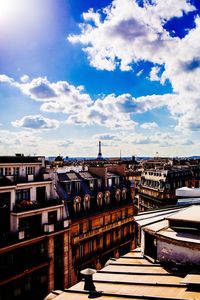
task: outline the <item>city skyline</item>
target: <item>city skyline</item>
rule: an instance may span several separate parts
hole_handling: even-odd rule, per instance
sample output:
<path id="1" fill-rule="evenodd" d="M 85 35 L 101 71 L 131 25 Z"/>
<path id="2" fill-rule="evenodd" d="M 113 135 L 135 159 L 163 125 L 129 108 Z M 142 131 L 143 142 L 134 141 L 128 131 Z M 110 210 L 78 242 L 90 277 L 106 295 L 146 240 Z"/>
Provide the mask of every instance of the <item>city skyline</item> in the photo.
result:
<path id="1" fill-rule="evenodd" d="M 35 0 L 0 0 L 0 47 L 1 51 L 0 64 L 0 153 L 9 155 L 19 152 L 41 155 L 97 156 L 98 140 L 102 140 L 103 156 L 119 156 L 120 150 L 123 156 L 155 156 L 156 152 L 161 156 L 183 156 L 198 155 L 199 144 L 198 135 L 200 128 L 200 91 L 198 80 L 200 73 L 200 5 L 198 1 L 180 0 L 176 2 L 169 0 L 165 1 L 159 0 L 151 1 L 133 0 L 97 1 L 47 0 L 41 1 Z"/>

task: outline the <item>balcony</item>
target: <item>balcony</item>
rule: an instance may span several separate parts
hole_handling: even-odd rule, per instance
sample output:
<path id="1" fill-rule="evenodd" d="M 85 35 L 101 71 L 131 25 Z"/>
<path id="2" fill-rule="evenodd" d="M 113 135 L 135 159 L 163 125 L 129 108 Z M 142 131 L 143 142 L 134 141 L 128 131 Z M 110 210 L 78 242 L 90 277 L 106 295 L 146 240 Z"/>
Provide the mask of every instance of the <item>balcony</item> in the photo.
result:
<path id="1" fill-rule="evenodd" d="M 15 206 L 13 208 L 13 213 L 25 212 L 26 211 L 35 210 L 48 207 L 64 204 L 63 203 L 61 199 L 50 199 L 48 200 L 43 201 L 45 202 L 40 202 L 27 200 L 23 200 L 20 202 L 15 204 Z"/>

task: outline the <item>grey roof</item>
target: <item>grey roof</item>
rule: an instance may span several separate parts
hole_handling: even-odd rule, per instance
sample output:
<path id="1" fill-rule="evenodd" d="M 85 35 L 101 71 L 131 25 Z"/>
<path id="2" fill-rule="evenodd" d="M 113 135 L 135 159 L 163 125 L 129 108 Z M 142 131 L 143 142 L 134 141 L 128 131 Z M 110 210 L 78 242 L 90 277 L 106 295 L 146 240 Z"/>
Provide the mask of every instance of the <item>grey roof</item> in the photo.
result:
<path id="1" fill-rule="evenodd" d="M 80 282 L 68 289 L 66 289 L 60 294 L 55 295 L 55 300 L 86 300 L 89 298 L 95 298 L 105 300 L 114 299 L 118 300 L 133 299 L 140 299 L 145 300 L 149 299 L 178 300 L 200 299 L 200 293 L 198 291 L 189 291 L 187 283 L 180 282 L 184 279 L 182 278 L 188 274 L 186 273 L 180 274 L 168 272 L 168 270 L 164 268 L 159 264 L 153 264 L 142 256 L 142 253 L 137 251 L 135 252 L 130 252 L 116 260 L 112 262 L 101 270 L 97 271 L 93 276 L 94 284 L 96 288 L 96 293 L 91 294 L 90 292 L 84 290 L 84 281 Z M 52 294 L 49 294 L 45 299 L 47 300 L 52 299 Z"/>
<path id="2" fill-rule="evenodd" d="M 176 207 L 165 210 L 161 210 L 143 213 L 144 214 L 138 214 L 135 218 L 136 223 L 140 226 L 145 226 L 152 223 L 164 220 L 167 217 L 173 213 L 178 211 L 182 209 L 181 207 L 175 206 Z"/>
<path id="3" fill-rule="evenodd" d="M 81 171 L 83 172 L 79 172 L 79 174 L 81 177 L 82 178 L 86 180 L 89 179 L 89 180 L 98 178 L 96 177 L 95 177 L 89 172 Z"/>
<path id="4" fill-rule="evenodd" d="M 59 181 L 61 182 L 72 181 L 79 181 L 81 180 L 75 172 L 68 172 L 64 173 L 57 173 Z"/>
<path id="5" fill-rule="evenodd" d="M 200 223 L 200 206 L 198 205 L 192 205 L 192 206 L 185 208 L 178 212 L 167 217 L 168 220 L 176 220 L 187 221 L 191 222 Z"/>
<path id="6" fill-rule="evenodd" d="M 107 172 L 107 176 L 108 178 L 111 177 L 109 178 L 114 177 L 119 177 L 119 175 L 111 172 Z"/>

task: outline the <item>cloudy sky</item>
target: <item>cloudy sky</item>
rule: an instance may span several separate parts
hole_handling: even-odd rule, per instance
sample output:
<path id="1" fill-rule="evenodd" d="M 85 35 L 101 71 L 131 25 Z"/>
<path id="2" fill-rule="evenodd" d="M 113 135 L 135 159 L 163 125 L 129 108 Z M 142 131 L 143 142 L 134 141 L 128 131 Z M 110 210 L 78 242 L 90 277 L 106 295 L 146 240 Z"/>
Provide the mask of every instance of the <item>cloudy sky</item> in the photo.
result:
<path id="1" fill-rule="evenodd" d="M 136 156 L 154 155 L 158 152 L 160 156 L 176 156 L 199 155 L 200 138 L 200 0 L 194 0 L 100 0 L 0 0 L 0 155 L 19 153 L 30 154 L 82 156 L 97 156 L 98 139 L 102 141 L 102 151 L 104 156 L 118 156 L 121 150 L 123 156 L 137 155 Z"/>

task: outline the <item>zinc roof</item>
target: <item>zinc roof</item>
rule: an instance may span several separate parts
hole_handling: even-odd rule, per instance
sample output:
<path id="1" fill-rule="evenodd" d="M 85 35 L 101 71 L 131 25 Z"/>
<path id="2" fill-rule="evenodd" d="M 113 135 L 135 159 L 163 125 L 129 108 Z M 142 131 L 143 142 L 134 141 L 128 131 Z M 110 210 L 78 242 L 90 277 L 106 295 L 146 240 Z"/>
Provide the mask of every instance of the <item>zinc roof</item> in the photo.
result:
<path id="1" fill-rule="evenodd" d="M 195 222 L 200 223 L 200 206 L 198 205 L 193 205 L 191 206 L 186 208 L 172 215 L 167 217 L 168 220 L 179 220 L 184 221 Z"/>
<path id="2" fill-rule="evenodd" d="M 115 261 L 113 261 L 108 265 L 93 275 L 93 280 L 98 294 L 94 295 L 84 290 L 84 281 L 82 281 L 73 286 L 54 298 L 56 300 L 78 300 L 82 299 L 95 298 L 97 297 L 104 300 L 128 299 L 153 299 L 151 300 L 162 299 L 180 300 L 187 299 L 200 299 L 200 293 L 192 290 L 189 290 L 187 284 L 182 282 L 183 278 L 188 274 L 183 274 L 171 273 L 160 265 L 149 262 L 146 258 L 142 256 L 141 252 L 136 251 L 132 251 L 121 257 Z"/>

